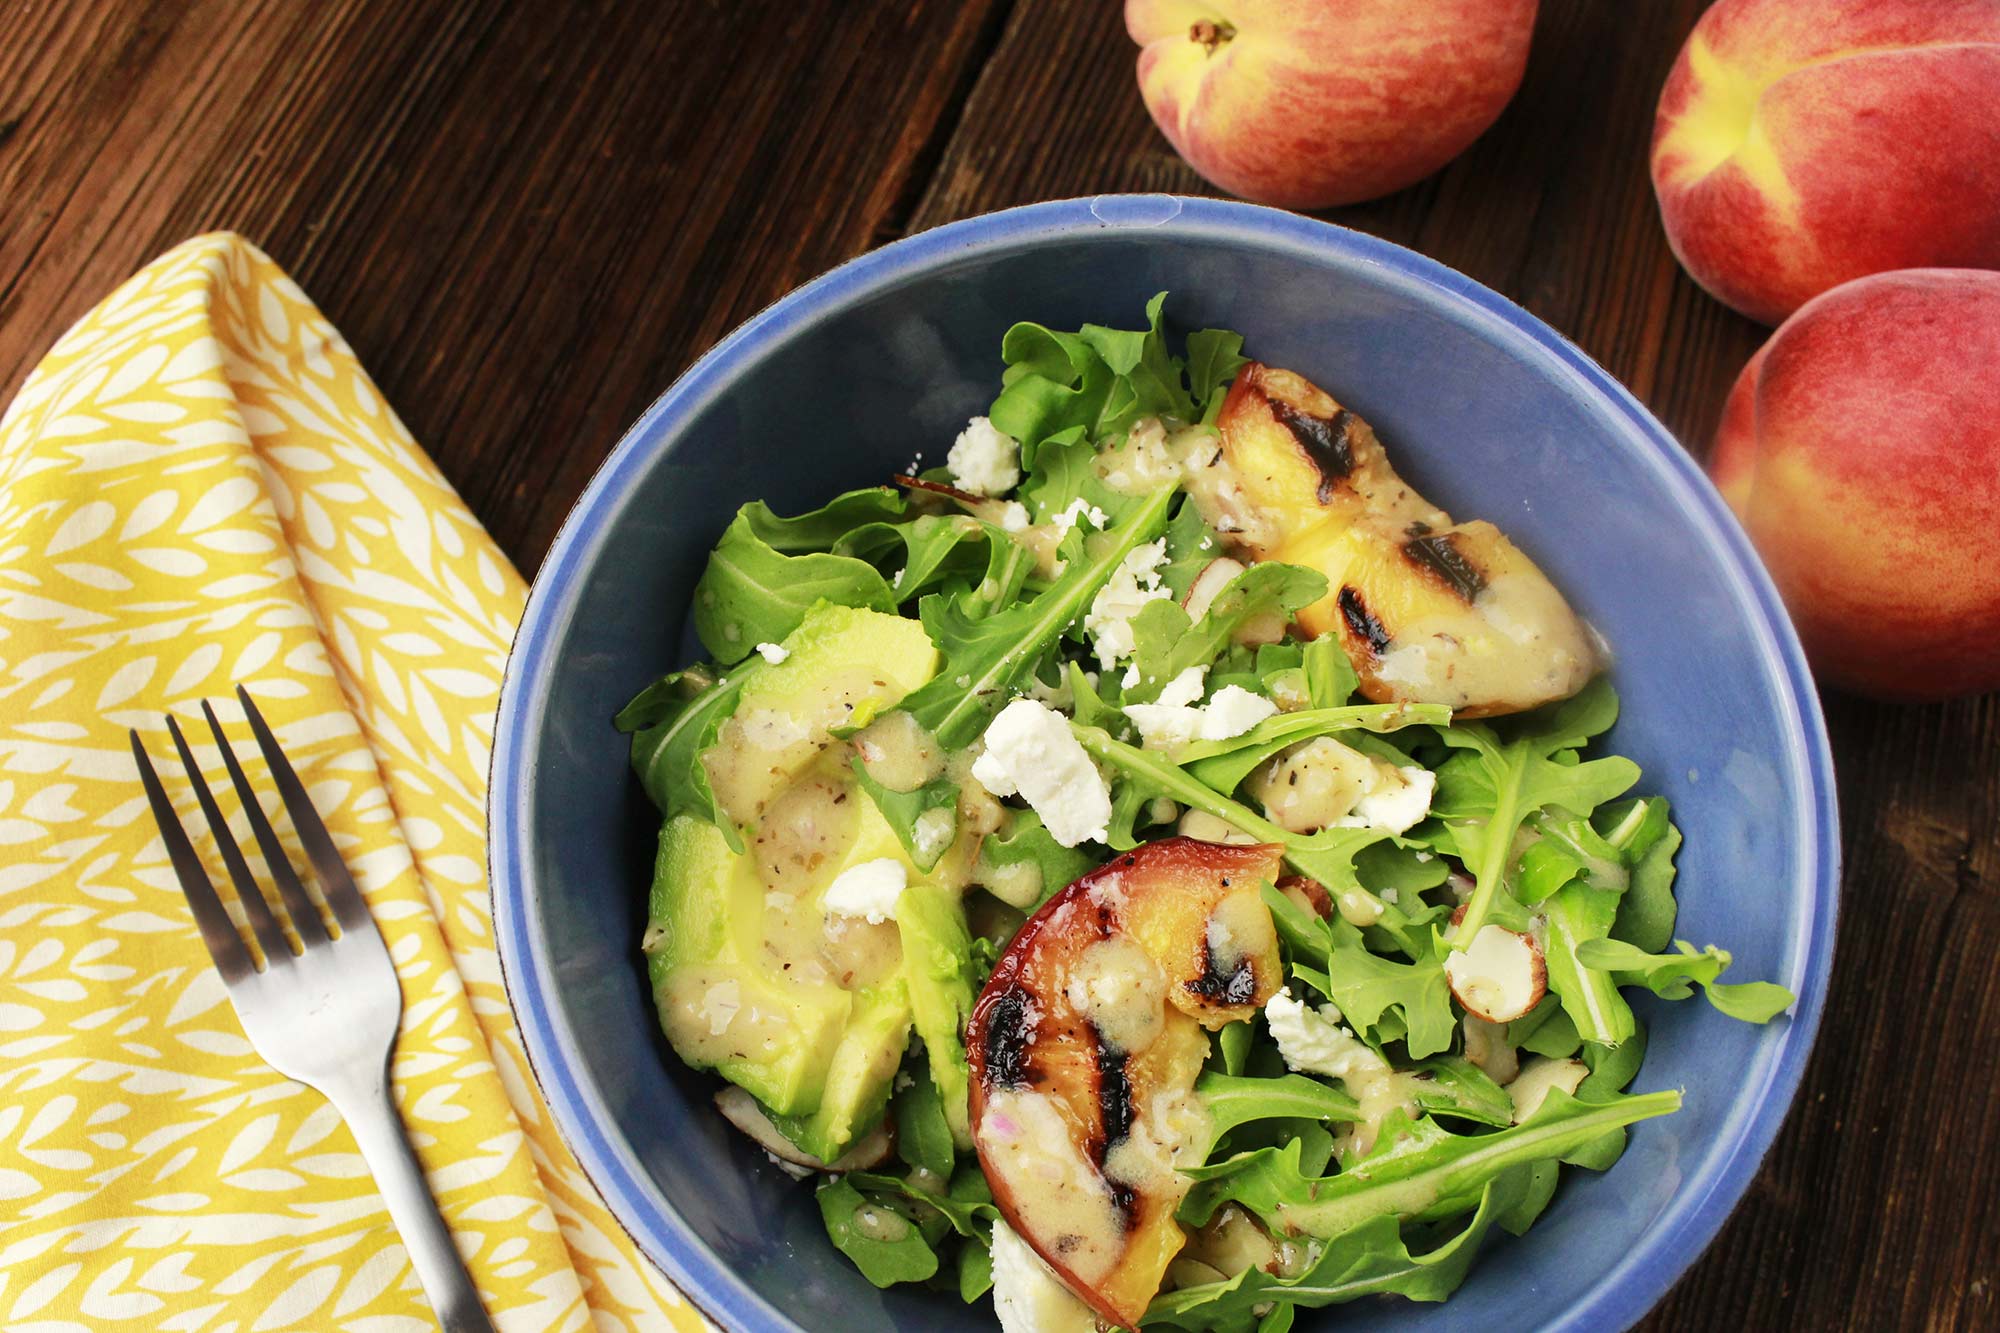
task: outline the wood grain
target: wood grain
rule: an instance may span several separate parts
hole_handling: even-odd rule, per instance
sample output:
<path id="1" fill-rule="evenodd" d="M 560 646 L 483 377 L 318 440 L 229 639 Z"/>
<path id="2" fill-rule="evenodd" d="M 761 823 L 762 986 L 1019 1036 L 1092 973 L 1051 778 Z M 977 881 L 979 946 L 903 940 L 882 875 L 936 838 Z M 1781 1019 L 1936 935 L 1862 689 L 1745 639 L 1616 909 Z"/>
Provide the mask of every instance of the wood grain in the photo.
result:
<path id="1" fill-rule="evenodd" d="M 0 0 L 0 400 L 62 329 L 153 253 L 205 228 L 232 227 L 262 244 L 312 292 L 507 550 L 531 572 L 589 473 L 643 406 L 720 334 L 803 279 L 901 233 L 1019 202 L 1120 190 L 1209 191 L 1156 134 L 1131 83 L 1132 47 L 1110 0 L 694 0 L 502 5 L 478 0 Z M 1990 1037 L 2000 1008 L 2000 698 L 1899 709 L 1834 696 L 1826 700 L 1840 773 L 1848 869 L 1832 998 L 1804 1092 L 1743 1207 L 1646 1327 L 1974 1329 L 2000 1326 L 2000 1064 Z M 1546 0 L 1523 90 L 1493 130 L 1439 175 L 1403 193 L 1328 216 L 1427 253 L 1524 304 L 1625 381 L 1698 455 L 1704 453 L 1728 384 L 1765 332 L 1708 299 L 1678 269 L 1661 234 L 1644 166 L 1654 95 L 1703 0 Z"/>

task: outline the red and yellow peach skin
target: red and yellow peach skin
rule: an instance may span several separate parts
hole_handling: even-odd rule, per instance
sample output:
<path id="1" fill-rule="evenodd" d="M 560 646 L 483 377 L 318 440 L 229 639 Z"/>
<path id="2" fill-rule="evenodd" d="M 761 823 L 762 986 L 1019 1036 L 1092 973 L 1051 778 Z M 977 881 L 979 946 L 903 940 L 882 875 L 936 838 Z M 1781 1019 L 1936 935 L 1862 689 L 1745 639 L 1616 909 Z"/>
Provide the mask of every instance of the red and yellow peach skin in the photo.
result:
<path id="1" fill-rule="evenodd" d="M 1173 147 L 1208 181 L 1247 200 L 1294 208 L 1328 207 L 1388 194 L 1440 169 L 1492 124 L 1520 86 L 1538 0 L 1129 0 L 1124 10 L 1129 34 L 1141 47 L 1137 71 L 1144 102 Z"/>
<path id="2" fill-rule="evenodd" d="M 1741 518 L 1776 580 L 1821 682 L 1882 698 L 1933 699 L 2000 688 L 2000 271 L 1930 269 L 1878 274 L 1850 282 L 1809 302 L 1782 325 L 1741 374 L 1725 410 L 1711 465 L 1714 480 Z"/>
<path id="3" fill-rule="evenodd" d="M 1752 318 L 1775 324 L 1819 292 L 1869 273 L 1916 267 L 2000 267 L 2000 2 L 1982 0 L 1720 0 L 1698 22 L 1665 83 L 1656 118 L 1650 169 L 1671 247 L 1691 275 L 1714 296 Z"/>

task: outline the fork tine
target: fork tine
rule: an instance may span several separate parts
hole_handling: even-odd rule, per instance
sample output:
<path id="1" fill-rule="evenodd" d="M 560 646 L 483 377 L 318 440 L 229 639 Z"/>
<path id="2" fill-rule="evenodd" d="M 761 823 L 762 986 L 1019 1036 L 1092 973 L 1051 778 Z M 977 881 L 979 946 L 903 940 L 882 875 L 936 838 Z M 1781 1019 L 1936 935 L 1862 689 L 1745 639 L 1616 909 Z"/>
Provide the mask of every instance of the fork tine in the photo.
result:
<path id="1" fill-rule="evenodd" d="M 325 899 L 343 930 L 376 929 L 368 908 L 297 775 L 247 691 L 239 683 L 235 693 L 264 756 L 303 847 L 320 882 Z"/>
<path id="2" fill-rule="evenodd" d="M 290 948 L 274 918 L 261 889 L 252 876 L 175 719 L 168 715 L 167 724 L 192 787 L 220 851 L 252 929 L 265 955 L 267 967 L 290 960 Z"/>
<path id="3" fill-rule="evenodd" d="M 225 983 L 232 986 L 255 970 L 248 950 L 223 907 L 166 794 L 137 730 L 129 731 L 133 755 L 157 825 L 201 936 Z"/>
<path id="4" fill-rule="evenodd" d="M 244 774 L 215 712 L 204 698 L 201 708 L 217 744 L 254 835 L 294 927 L 306 949 L 328 942 L 330 938 L 318 909 L 305 891 L 261 806 L 258 796 Z"/>

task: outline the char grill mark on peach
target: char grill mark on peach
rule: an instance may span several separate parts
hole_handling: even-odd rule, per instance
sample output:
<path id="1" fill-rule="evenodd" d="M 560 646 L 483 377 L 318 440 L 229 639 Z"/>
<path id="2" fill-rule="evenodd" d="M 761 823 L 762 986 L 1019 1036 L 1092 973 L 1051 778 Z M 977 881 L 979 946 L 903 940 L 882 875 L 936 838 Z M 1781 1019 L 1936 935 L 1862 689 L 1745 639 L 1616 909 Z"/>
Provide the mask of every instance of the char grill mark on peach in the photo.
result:
<path id="1" fill-rule="evenodd" d="M 1402 545 L 1402 554 L 1411 564 L 1433 577 L 1469 604 L 1487 587 L 1484 574 L 1459 551 L 1453 533 L 1431 535 L 1427 532 L 1414 536 Z"/>
<path id="2" fill-rule="evenodd" d="M 1033 1025 L 1030 1019 L 1032 1000 L 1025 988 L 1016 983 L 994 998 L 985 1028 L 984 1066 L 995 1085 L 1015 1089 L 1025 1089 L 1029 1083 L 1028 1055 Z"/>
<path id="3" fill-rule="evenodd" d="M 1391 635 L 1385 626 L 1372 613 L 1359 590 L 1351 586 L 1343 586 L 1338 596 L 1338 606 L 1346 626 L 1354 636 L 1365 642 L 1371 654 L 1378 657 L 1387 651 L 1391 642 Z"/>
<path id="4" fill-rule="evenodd" d="M 1202 974 L 1184 983 L 1186 991 L 1207 1003 L 1233 1006 L 1249 1003 L 1256 993 L 1256 978 L 1252 960 L 1241 956 L 1227 972 L 1219 968 L 1211 944 L 1205 940 L 1202 949 Z"/>
<path id="5" fill-rule="evenodd" d="M 1286 427 L 1320 475 L 1316 496 L 1322 505 L 1330 503 L 1337 488 L 1351 474 L 1355 462 L 1351 435 L 1354 419 L 1347 409 L 1339 407 L 1331 418 L 1311 414 L 1265 393 L 1264 397 L 1277 421 Z"/>
<path id="6" fill-rule="evenodd" d="M 1106 1171 L 1106 1157 L 1130 1134 L 1137 1117 L 1128 1067 L 1129 1056 L 1102 1038 L 1094 1024 L 1085 1023 L 1094 1043 L 1093 1062 L 1096 1071 L 1099 1125 L 1089 1140 L 1089 1155 L 1101 1174 L 1127 1233 L 1133 1231 L 1139 1223 L 1139 1198 L 1133 1187 L 1116 1179 Z"/>

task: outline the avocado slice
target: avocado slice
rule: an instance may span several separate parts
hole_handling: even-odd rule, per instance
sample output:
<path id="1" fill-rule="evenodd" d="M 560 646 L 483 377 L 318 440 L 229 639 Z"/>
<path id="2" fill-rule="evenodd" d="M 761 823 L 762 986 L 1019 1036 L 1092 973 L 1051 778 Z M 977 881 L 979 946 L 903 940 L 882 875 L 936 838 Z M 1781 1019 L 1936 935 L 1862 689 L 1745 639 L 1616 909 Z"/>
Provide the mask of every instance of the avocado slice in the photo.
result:
<path id="1" fill-rule="evenodd" d="M 898 900 L 897 919 L 903 954 L 903 977 L 907 985 L 916 1032 L 924 1040 L 931 1077 L 939 1093 L 954 1142 L 961 1151 L 970 1150 L 969 1075 L 962 1034 L 975 999 L 970 935 L 958 892 L 933 884 L 912 881 Z"/>
<path id="2" fill-rule="evenodd" d="M 969 1143 L 961 1031 L 971 1000 L 970 945 L 956 891 L 936 879 L 965 869 L 963 854 L 924 878 L 873 801 L 855 787 L 852 769 L 833 732 L 863 725 L 931 676 L 938 655 L 917 621 L 821 603 L 785 642 L 785 658 L 745 687 L 734 714 L 702 757 L 724 812 L 746 826 L 745 852 L 733 852 L 720 828 L 687 814 L 665 822 L 650 900 L 646 952 L 662 1028 L 688 1064 L 713 1069 L 757 1097 L 780 1130 L 811 1155 L 830 1161 L 881 1119 L 915 1019 L 930 1049 L 955 1136 Z M 879 859 L 899 860 L 910 875 L 895 925 L 850 921 L 829 933 L 819 897 L 843 870 Z M 835 936 L 847 940 L 847 955 L 828 946 Z"/>

